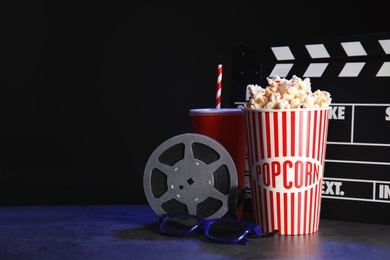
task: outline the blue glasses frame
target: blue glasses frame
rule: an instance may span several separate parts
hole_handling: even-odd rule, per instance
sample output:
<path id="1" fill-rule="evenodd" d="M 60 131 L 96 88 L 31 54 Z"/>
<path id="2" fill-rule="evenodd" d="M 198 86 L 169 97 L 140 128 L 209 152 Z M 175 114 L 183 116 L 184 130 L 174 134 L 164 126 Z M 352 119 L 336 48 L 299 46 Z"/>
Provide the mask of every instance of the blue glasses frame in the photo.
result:
<path id="1" fill-rule="evenodd" d="M 262 232 L 261 228 L 256 224 L 250 222 L 239 220 L 225 218 L 205 219 L 195 215 L 179 214 L 164 214 L 160 216 L 159 231 L 163 234 L 173 236 L 185 236 L 194 233 L 203 227 L 203 233 L 209 240 L 220 243 L 234 244 L 232 243 L 248 244 L 249 242 L 246 237 L 250 235 L 253 237 L 259 237 Z"/>

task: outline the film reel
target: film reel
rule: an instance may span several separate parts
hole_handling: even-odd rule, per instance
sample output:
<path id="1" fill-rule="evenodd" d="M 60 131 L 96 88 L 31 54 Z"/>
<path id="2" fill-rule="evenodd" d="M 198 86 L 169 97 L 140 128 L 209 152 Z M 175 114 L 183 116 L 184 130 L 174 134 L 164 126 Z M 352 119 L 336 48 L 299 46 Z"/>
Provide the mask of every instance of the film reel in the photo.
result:
<path id="1" fill-rule="evenodd" d="M 146 165 L 144 172 L 144 191 L 149 204 L 152 208 L 159 216 L 166 213 L 177 214 L 192 214 L 200 216 L 204 218 L 219 218 L 224 216 L 228 212 L 229 206 L 229 192 L 237 187 L 237 173 L 235 165 L 230 155 L 224 147 L 217 141 L 207 136 L 193 133 L 187 133 L 172 137 L 161 144 L 151 155 Z"/>

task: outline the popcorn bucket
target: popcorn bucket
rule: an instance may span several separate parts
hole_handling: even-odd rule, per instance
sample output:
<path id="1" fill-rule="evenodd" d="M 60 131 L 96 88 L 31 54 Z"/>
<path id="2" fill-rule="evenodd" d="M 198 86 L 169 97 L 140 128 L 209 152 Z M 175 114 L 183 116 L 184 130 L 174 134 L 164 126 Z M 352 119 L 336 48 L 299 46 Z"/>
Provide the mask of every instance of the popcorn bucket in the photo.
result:
<path id="1" fill-rule="evenodd" d="M 321 205 L 321 196 L 328 127 L 328 115 L 330 107 L 324 108 L 278 109 L 254 109 L 244 108 L 247 128 L 248 162 L 249 166 L 253 216 L 255 222 L 266 232 L 270 232 L 278 228 L 280 235 L 292 235 L 309 234 L 318 231 Z"/>

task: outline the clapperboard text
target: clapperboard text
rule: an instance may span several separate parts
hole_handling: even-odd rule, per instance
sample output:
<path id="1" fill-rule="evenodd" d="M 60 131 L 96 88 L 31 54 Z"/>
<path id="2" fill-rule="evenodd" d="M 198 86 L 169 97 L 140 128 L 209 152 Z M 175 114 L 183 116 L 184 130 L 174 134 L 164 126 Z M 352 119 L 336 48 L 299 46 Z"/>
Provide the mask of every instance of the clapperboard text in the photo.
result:
<path id="1" fill-rule="evenodd" d="M 356 179 L 355 180 L 338 178 L 328 178 L 324 177 L 322 190 L 322 194 L 323 198 L 343 199 L 363 201 L 378 202 L 390 202 L 390 182 L 362 180 Z"/>
<path id="2" fill-rule="evenodd" d="M 341 120 L 346 123 L 341 127 L 345 129 L 350 129 L 349 135 L 340 136 L 335 134 L 328 138 L 328 145 L 345 145 L 390 147 L 389 138 L 387 137 L 388 129 L 390 129 L 390 104 L 344 104 L 338 103 L 333 105 L 329 117 L 330 121 L 337 120 Z M 390 182 L 364 179 L 328 178 L 324 176 L 322 191 L 323 198 L 342 199 L 377 202 L 390 202 Z M 364 124 L 371 125 L 379 129 L 382 134 L 379 133 L 370 135 L 365 131 L 358 131 L 358 126 Z M 367 161 L 363 162 L 355 161 L 349 161 L 349 163 L 360 163 L 376 165 L 390 165 L 390 162 L 378 161 Z M 329 159 L 325 162 L 334 163 L 348 163 L 348 161 Z"/>
<path id="3" fill-rule="evenodd" d="M 346 107 L 344 106 L 337 106 L 333 105 L 330 112 L 329 117 L 329 119 L 338 120 L 345 120 L 345 113 Z M 384 106 L 387 106 L 389 107 L 385 107 L 384 111 L 383 112 L 384 120 L 386 121 L 390 121 L 390 106 L 388 106 L 390 104 L 386 105 L 382 105 Z M 351 104 L 350 106 L 352 106 Z"/>

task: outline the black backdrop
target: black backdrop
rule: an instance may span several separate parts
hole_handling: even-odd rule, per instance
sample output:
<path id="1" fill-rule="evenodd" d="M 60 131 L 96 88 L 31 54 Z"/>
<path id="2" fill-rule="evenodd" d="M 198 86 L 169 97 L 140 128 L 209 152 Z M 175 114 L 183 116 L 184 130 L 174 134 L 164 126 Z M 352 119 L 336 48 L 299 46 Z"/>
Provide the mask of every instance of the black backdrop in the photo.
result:
<path id="1" fill-rule="evenodd" d="M 346 9 L 313 2 L 312 6 L 295 2 L 287 6 L 276 1 L 241 1 L 237 3 L 222 1 L 122 1 L 74 1 L 6 1 L 1 2 L 1 52 L 0 135 L 0 205 L 58 204 L 99 204 L 146 203 L 143 191 L 143 171 L 150 154 L 166 139 L 191 130 L 188 110 L 192 107 L 215 107 L 217 64 L 223 64 L 222 108 L 229 106 L 232 51 L 237 44 L 251 44 L 282 37 L 306 37 L 387 31 L 385 8 L 355 3 Z"/>

